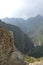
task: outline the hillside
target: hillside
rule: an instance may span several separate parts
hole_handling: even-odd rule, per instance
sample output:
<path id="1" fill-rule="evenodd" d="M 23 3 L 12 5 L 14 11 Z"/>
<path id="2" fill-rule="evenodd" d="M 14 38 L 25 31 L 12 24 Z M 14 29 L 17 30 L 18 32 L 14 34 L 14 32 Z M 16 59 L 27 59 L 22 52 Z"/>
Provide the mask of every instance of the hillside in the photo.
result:
<path id="1" fill-rule="evenodd" d="M 17 19 L 13 18 L 4 18 L 3 21 L 6 21 L 4 22 L 9 23 L 17 26 L 21 28 L 32 40 L 36 45 L 38 44 L 39 46 L 38 42 L 40 41 L 42 45 L 43 41 L 43 16 L 39 15 L 35 16 L 37 17 L 32 17 L 25 20 L 20 18 L 15 18 Z M 37 43 L 36 44 L 36 42 L 37 42 Z"/>
<path id="2" fill-rule="evenodd" d="M 30 38 L 26 35 L 28 34 L 26 34 L 18 27 L 13 25 L 7 24 L 3 22 L 0 20 L 0 26 L 9 30 L 13 31 L 14 37 L 15 42 L 14 40 L 16 48 L 21 52 L 25 54 L 27 54 L 33 47 L 34 49 L 34 45 Z"/>
<path id="3" fill-rule="evenodd" d="M 24 54 L 28 54 L 29 56 L 33 56 L 33 57 L 42 57 L 43 56 L 43 30 L 41 30 L 42 28 L 38 28 L 38 30 L 37 29 L 34 29 L 38 31 L 34 32 L 36 34 L 32 36 L 32 38 L 31 39 L 30 38 L 28 38 L 27 34 L 25 34 L 23 31 L 21 31 L 21 29 L 18 27 L 17 26 L 13 26 L 13 25 L 6 24 L 1 22 L 1 21 L 0 26 L 3 26 L 6 27 L 7 29 L 12 30 L 14 34 L 14 39 L 15 39 L 15 45 L 19 51 L 20 50 L 22 53 L 24 53 Z M 34 42 L 33 44 L 31 40 L 33 40 Z M 39 32 L 39 29 L 41 30 L 41 31 Z M 31 25 L 33 25 L 32 23 Z M 39 17 L 39 16 L 36 16 Z M 42 18 L 42 17 L 41 18 Z M 3 24 L 3 25 L 2 25 Z M 39 25 L 39 24 L 38 25 Z M 40 27 L 40 26 L 39 26 Z M 34 47 L 35 46 L 35 47 Z"/>

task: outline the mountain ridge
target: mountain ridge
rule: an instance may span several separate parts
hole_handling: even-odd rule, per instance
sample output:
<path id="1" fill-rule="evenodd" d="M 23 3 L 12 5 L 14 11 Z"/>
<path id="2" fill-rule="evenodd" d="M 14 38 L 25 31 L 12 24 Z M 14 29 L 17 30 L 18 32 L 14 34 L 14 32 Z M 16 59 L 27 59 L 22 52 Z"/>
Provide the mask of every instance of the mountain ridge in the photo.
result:
<path id="1" fill-rule="evenodd" d="M 22 31 L 26 33 L 31 39 L 32 37 L 33 42 L 35 40 L 40 40 L 43 44 L 43 40 L 40 38 L 43 38 L 42 31 L 43 33 L 43 16 L 42 16 L 38 14 L 37 16 L 26 19 L 26 20 L 18 18 L 17 19 L 13 18 L 14 19 L 16 20 L 14 20 L 10 19 L 8 22 L 10 24 L 15 25 L 22 29 Z M 3 19 L 3 21 L 7 22 L 7 20 L 5 19 L 7 18 Z M 5 20 L 6 20 L 6 21 L 5 21 Z"/>
<path id="2" fill-rule="evenodd" d="M 0 27 L 2 27 L 12 31 L 14 35 L 15 45 L 18 50 L 23 53 L 26 54 L 33 48 L 34 48 L 34 45 L 30 38 L 27 36 L 28 35 L 24 33 L 19 27 L 9 24 L 7 24 L 0 20 Z"/>

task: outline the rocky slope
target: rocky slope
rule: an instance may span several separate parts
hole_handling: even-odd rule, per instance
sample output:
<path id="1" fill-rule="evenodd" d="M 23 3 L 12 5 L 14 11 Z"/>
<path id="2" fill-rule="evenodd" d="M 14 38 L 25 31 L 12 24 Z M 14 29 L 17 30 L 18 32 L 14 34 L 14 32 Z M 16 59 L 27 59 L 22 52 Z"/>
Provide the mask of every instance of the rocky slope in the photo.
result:
<path id="1" fill-rule="evenodd" d="M 4 28 L 0 27 L 0 65 L 25 65 L 22 54 L 15 48 L 14 43 L 13 33 L 12 32 L 7 30 Z"/>

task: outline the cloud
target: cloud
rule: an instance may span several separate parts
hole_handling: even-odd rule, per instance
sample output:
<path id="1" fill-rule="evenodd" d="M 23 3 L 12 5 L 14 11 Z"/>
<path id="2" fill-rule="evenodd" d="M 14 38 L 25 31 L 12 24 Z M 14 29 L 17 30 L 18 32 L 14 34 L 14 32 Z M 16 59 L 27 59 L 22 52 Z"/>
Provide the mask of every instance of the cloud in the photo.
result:
<path id="1" fill-rule="evenodd" d="M 25 18 L 27 18 L 38 15 L 38 14 L 43 15 L 43 0 L 22 0 L 22 3 L 23 7 L 18 10 L 15 16 Z"/>
<path id="2" fill-rule="evenodd" d="M 43 17 L 43 0 L 0 0 L 0 18 L 7 17 L 12 17 L 23 18 L 27 18 L 35 16 L 38 14 L 42 15 Z"/>

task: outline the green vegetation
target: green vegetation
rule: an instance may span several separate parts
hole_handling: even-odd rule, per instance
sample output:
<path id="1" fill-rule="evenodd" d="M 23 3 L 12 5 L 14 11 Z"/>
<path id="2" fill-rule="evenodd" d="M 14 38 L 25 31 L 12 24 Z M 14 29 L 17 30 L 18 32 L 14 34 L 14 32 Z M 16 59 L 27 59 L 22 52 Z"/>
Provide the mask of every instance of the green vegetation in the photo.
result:
<path id="1" fill-rule="evenodd" d="M 30 36 L 33 41 L 33 43 L 35 39 L 35 42 L 40 41 L 42 44 L 43 42 L 43 16 L 39 15 L 35 16 L 37 17 L 33 17 L 29 18 L 26 20 L 20 18 L 16 19 L 14 18 L 9 19 L 11 18 L 7 18 L 3 19 L 3 21 L 8 22 L 11 24 L 15 25 L 19 27 L 25 32 L 26 32 L 27 35 Z M 37 42 L 36 45 L 38 44 Z"/>
<path id="2" fill-rule="evenodd" d="M 31 50 L 31 53 L 28 54 L 29 56 L 36 57 L 36 58 L 43 57 L 43 45 L 39 46 L 38 46 Z"/>
<path id="3" fill-rule="evenodd" d="M 14 35 L 14 43 L 16 47 L 21 53 L 26 54 L 33 48 L 34 48 L 34 45 L 30 38 L 29 38 L 27 34 L 26 34 L 18 27 L 14 25 L 7 24 L 1 21 L 0 22 L 0 27 L 2 27 L 12 31 Z"/>
<path id="4" fill-rule="evenodd" d="M 23 55 L 25 61 L 33 63 L 32 62 L 43 60 L 43 57 L 37 58 L 26 55 Z"/>

